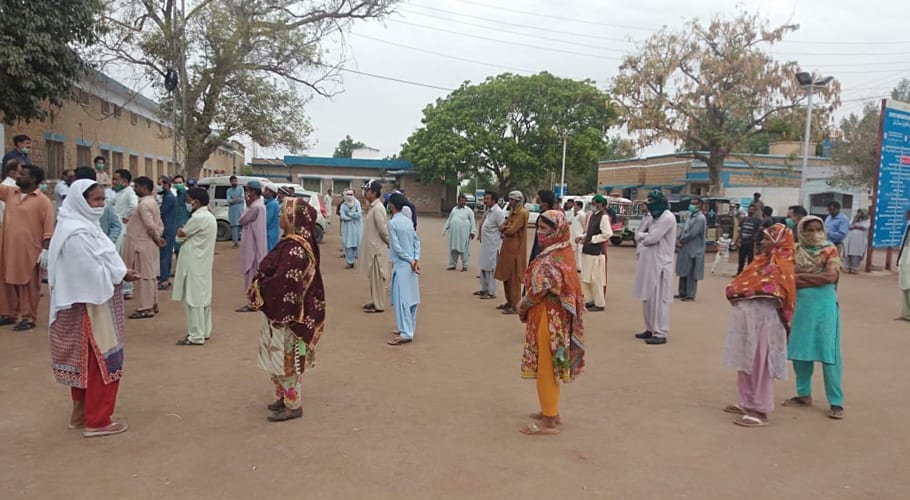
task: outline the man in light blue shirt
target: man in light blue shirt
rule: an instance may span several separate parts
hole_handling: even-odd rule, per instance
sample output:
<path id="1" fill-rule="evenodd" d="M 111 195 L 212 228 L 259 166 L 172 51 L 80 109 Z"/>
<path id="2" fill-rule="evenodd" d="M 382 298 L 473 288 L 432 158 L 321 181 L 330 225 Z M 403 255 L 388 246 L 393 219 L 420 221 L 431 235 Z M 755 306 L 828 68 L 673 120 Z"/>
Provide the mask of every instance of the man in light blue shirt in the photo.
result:
<path id="1" fill-rule="evenodd" d="M 389 198 L 389 205 L 392 217 L 388 223 L 389 235 L 390 259 L 392 263 L 391 302 L 395 309 L 398 336 L 388 341 L 389 345 L 397 346 L 407 344 L 413 341 L 416 327 L 417 308 L 420 302 L 419 284 L 420 264 L 420 241 L 413 226 L 413 222 L 401 212 L 408 202 L 403 195 L 396 193 Z"/>
<path id="2" fill-rule="evenodd" d="M 244 211 L 245 207 L 245 197 L 244 188 L 239 185 L 237 177 L 232 175 L 229 179 L 231 186 L 226 192 L 226 196 L 229 207 L 229 222 L 231 226 L 231 236 L 233 244 L 233 248 L 238 248 L 241 231 L 240 218 Z"/>
<path id="3" fill-rule="evenodd" d="M 840 202 L 835 201 L 831 201 L 827 207 L 829 214 L 825 221 L 825 227 L 828 240 L 837 246 L 842 257 L 843 255 L 843 247 L 844 241 L 849 231 L 850 221 L 845 215 L 840 212 L 841 208 Z"/>

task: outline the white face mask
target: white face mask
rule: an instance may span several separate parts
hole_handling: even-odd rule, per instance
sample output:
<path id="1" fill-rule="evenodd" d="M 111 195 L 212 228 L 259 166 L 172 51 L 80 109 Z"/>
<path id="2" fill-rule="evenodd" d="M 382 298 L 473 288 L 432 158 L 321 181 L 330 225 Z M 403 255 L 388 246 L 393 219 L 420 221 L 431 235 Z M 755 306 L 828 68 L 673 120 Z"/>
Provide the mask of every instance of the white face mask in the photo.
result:
<path id="1" fill-rule="evenodd" d="M 193 205 L 189 203 L 186 203 L 185 205 L 187 210 L 191 212 L 194 210 Z"/>
<path id="2" fill-rule="evenodd" d="M 93 219 L 93 220 L 98 221 L 102 217 L 105 210 L 105 207 L 93 208 L 95 207 L 89 207 L 90 213 Z"/>

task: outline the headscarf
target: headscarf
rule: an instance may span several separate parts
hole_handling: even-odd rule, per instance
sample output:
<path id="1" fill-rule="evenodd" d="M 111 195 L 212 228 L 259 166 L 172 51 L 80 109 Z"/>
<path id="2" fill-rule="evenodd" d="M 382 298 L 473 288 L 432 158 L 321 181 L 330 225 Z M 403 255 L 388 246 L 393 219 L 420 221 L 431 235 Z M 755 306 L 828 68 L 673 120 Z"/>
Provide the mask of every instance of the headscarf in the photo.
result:
<path id="1" fill-rule="evenodd" d="M 818 221 L 824 229 L 824 221 L 816 216 L 809 215 L 801 219 L 797 229 L 799 236 L 799 244 L 796 251 L 796 273 L 821 273 L 830 267 L 839 272 L 841 268 L 841 260 L 836 246 L 828 240 L 824 234 L 820 235 L 816 233 L 810 234 L 805 231 L 805 227 L 809 222 Z"/>
<path id="2" fill-rule="evenodd" d="M 282 206 L 281 217 L 285 232 L 277 245 L 260 263 L 257 274 L 248 292 L 251 307 L 261 311 L 269 321 L 287 327 L 296 335 L 295 352 L 297 373 L 301 373 L 308 360 L 312 365 L 316 345 L 323 333 L 325 321 L 325 295 L 323 282 L 319 268 L 320 256 L 314 233 L 317 214 L 314 208 L 299 198 L 287 198 Z"/>
<path id="3" fill-rule="evenodd" d="M 584 307 L 584 300 L 576 268 L 574 252 L 569 243 L 570 237 L 569 224 L 563 213 L 557 210 L 549 210 L 540 215 L 555 226 L 555 231 L 546 235 L 541 243 L 543 250 L 529 265 L 525 272 L 523 281 L 527 294 L 526 301 L 530 296 L 538 297 L 551 294 L 559 298 L 559 307 L 567 311 L 572 320 L 570 324 L 550 319 L 550 347 L 553 352 L 554 374 L 558 380 L 569 382 L 582 373 L 584 366 L 584 339 L 581 315 Z"/>
<path id="4" fill-rule="evenodd" d="M 764 230 L 764 237 L 774 242 L 770 255 L 763 252 L 754 259 L 744 270 L 733 279 L 726 289 L 726 297 L 732 303 L 742 300 L 758 298 L 772 298 L 777 300 L 777 308 L 782 322 L 789 334 L 796 298 L 795 271 L 794 253 L 795 249 L 792 232 L 784 224 L 776 224 Z"/>
<path id="5" fill-rule="evenodd" d="M 512 191 L 508 194 L 508 198 L 511 199 L 517 200 L 520 202 L 524 200 L 524 195 L 520 192 L 522 191 L 515 190 L 513 191 Z"/>
<path id="6" fill-rule="evenodd" d="M 54 322 L 59 311 L 69 309 L 73 304 L 84 303 L 98 305 L 108 302 L 113 296 L 116 285 L 121 283 L 128 270 L 114 245 L 101 228 L 99 222 L 105 208 L 91 208 L 83 194 L 98 183 L 93 179 L 80 179 L 73 182 L 58 214 L 56 229 L 50 242 L 48 256 L 48 282 L 50 289 L 50 324 Z"/>
<path id="7" fill-rule="evenodd" d="M 649 194 L 648 197 L 652 198 L 654 201 L 646 204 L 650 213 L 655 220 L 663 214 L 663 212 L 669 210 L 669 204 L 662 190 L 654 188 Z"/>
<path id="8" fill-rule="evenodd" d="M 349 208 L 353 208 L 355 203 L 356 199 L 354 195 L 354 191 L 349 188 L 343 191 L 343 195 L 344 203 L 346 203 Z"/>

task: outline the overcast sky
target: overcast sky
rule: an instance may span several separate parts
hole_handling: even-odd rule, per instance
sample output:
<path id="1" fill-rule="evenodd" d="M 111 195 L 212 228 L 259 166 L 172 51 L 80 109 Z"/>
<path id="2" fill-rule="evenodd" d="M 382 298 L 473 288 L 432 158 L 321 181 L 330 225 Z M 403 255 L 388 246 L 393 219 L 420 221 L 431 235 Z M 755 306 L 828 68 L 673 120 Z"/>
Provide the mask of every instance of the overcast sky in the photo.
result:
<path id="1" fill-rule="evenodd" d="M 315 98 L 307 108 L 315 131 L 310 140 L 313 146 L 305 154 L 330 157 L 338 141 L 348 134 L 387 155 L 399 152 L 400 146 L 419 125 L 423 108 L 464 81 L 478 82 L 489 76 L 508 71 L 529 74 L 545 70 L 562 77 L 594 80 L 606 90 L 623 56 L 661 26 L 678 27 L 691 17 L 707 19 L 714 13 L 735 13 L 736 3 L 730 0 L 637 0 L 630 2 L 595 0 L 414 0 L 400 4 L 395 14 L 385 20 L 357 23 L 347 37 L 347 69 L 442 88 L 429 88 L 346 72 L 342 73 L 343 92 L 331 99 Z M 903 77 L 910 77 L 910 32 L 905 25 L 910 16 L 910 2 L 867 0 L 860 2 L 845 0 L 763 0 L 741 3 L 747 10 L 757 11 L 775 23 L 801 25 L 772 51 L 778 59 L 798 61 L 804 69 L 823 75 L 834 75 L 841 83 L 843 105 L 838 114 L 861 110 L 863 98 L 881 98 Z M 258 149 L 258 157 L 281 157 L 286 151 Z M 644 154 L 662 153 L 661 148 L 649 148 Z"/>

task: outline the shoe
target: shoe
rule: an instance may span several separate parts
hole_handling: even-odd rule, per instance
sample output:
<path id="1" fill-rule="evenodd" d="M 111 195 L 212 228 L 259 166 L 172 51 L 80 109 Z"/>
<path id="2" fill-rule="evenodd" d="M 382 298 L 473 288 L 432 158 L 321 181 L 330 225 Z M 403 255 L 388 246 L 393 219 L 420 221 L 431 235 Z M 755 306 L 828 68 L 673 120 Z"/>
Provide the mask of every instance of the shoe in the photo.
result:
<path id="1" fill-rule="evenodd" d="M 502 314 L 507 315 L 517 315 L 518 311 L 512 307 L 510 306 L 502 310 Z"/>
<path id="2" fill-rule="evenodd" d="M 205 344 L 204 342 L 200 343 L 190 341 L 188 337 L 183 339 L 176 341 L 176 345 L 181 346 L 201 346 Z"/>
<path id="3" fill-rule="evenodd" d="M 480 299 L 484 300 L 495 299 L 496 297 L 495 295 L 489 294 L 484 294 L 480 296 Z"/>
<path id="4" fill-rule="evenodd" d="M 600 312 L 605 310 L 605 307 L 601 307 L 594 305 L 590 306 L 587 306 L 586 309 L 589 312 Z"/>
<path id="5" fill-rule="evenodd" d="M 682 295 L 676 294 L 674 295 L 674 299 L 678 299 L 682 297 L 680 296 Z"/>
<path id="6" fill-rule="evenodd" d="M 646 339 L 646 344 L 651 345 L 662 345 L 667 343 L 667 339 L 664 337 L 657 337 L 653 336 L 650 338 Z"/>
<path id="7" fill-rule="evenodd" d="M 687 302 L 694 302 L 696 298 L 692 297 L 684 297 L 680 299 L 682 300 L 680 301 Z"/>
<path id="8" fill-rule="evenodd" d="M 16 323 L 16 318 L 14 318 L 7 316 L 0 316 L 0 326 L 5 326 L 12 325 Z"/>
<path id="9" fill-rule="evenodd" d="M 13 331 L 20 332 L 31 330 L 36 328 L 36 324 L 34 322 L 27 320 L 22 320 L 12 329 Z"/>
<path id="10" fill-rule="evenodd" d="M 638 339 L 646 340 L 649 339 L 653 337 L 653 333 L 649 331 L 645 331 L 634 335 Z"/>
<path id="11" fill-rule="evenodd" d="M 282 398 L 280 398 L 275 401 L 267 405 L 267 409 L 273 412 L 276 412 L 281 410 L 285 408 L 284 402 Z"/>
<path id="12" fill-rule="evenodd" d="M 83 434 L 84 437 L 97 437 L 118 434 L 124 432 L 128 429 L 128 425 L 125 423 L 117 422 L 113 422 L 109 425 L 102 428 L 85 428 Z"/>
<path id="13" fill-rule="evenodd" d="M 456 269 L 457 268 L 453 266 L 452 267 L 448 267 L 447 266 L 446 271 L 455 271 Z"/>
<path id="14" fill-rule="evenodd" d="M 354 267 L 354 265 L 352 264 L 347 264 L 344 269 L 348 270 L 349 269 L 353 269 Z"/>
<path id="15" fill-rule="evenodd" d="M 372 303 L 368 303 L 370 304 L 366 304 L 361 308 L 364 310 L 375 310 L 375 305 Z"/>
<path id="16" fill-rule="evenodd" d="M 278 411 L 274 411 L 267 417 L 268 421 L 273 422 L 278 422 L 290 420 L 302 417 L 303 413 L 302 408 L 292 409 L 284 408 Z"/>
<path id="17" fill-rule="evenodd" d="M 481 296 L 486 295 L 486 292 L 482 291 L 483 290 L 479 290 L 474 292 L 473 291 L 473 295 L 477 296 Z"/>
<path id="18" fill-rule="evenodd" d="M 594 307 L 596 304 L 593 302 L 587 302 L 589 303 L 585 303 L 585 307 L 587 308 Z"/>
<path id="19" fill-rule="evenodd" d="M 508 303 L 504 303 L 506 304 L 502 304 L 496 307 L 497 310 L 503 310 L 510 306 L 509 305 Z"/>

